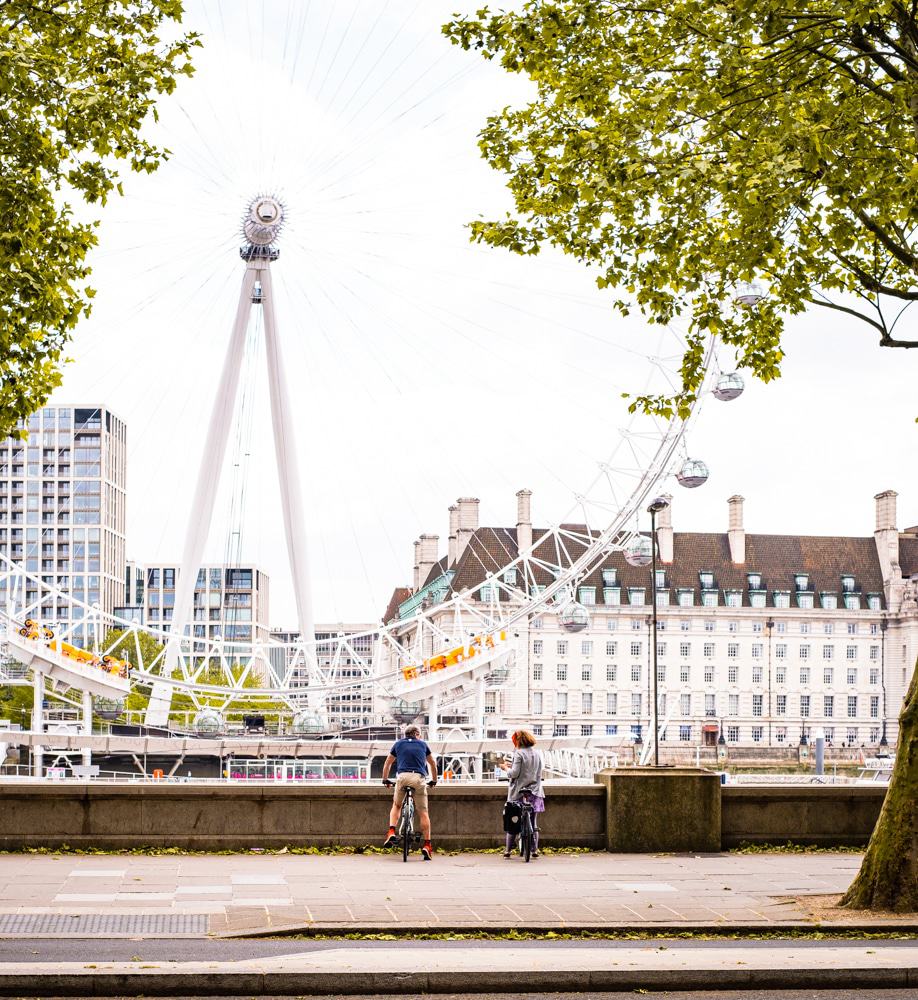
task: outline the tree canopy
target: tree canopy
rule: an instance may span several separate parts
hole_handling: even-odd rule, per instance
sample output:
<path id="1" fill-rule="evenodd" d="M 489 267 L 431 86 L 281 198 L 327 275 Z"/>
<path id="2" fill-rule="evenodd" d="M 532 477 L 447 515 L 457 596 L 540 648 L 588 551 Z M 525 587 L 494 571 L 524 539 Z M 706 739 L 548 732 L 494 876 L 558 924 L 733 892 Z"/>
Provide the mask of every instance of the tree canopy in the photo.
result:
<path id="1" fill-rule="evenodd" d="M 549 243 L 597 270 L 598 285 L 615 290 L 614 304 L 624 314 L 636 305 L 651 322 L 665 324 L 682 315 L 689 323 L 689 344 L 682 363 L 682 388 L 671 396 L 638 396 L 631 407 L 662 414 L 686 413 L 704 377 L 702 344 L 709 331 L 734 348 L 740 365 L 767 382 L 780 374 L 784 319 L 816 305 L 858 316 L 886 347 L 918 347 L 918 332 L 907 330 L 902 314 L 918 297 L 918 26 L 915 3 L 802 0 L 792 4 L 778 0 L 669 0 L 664 4 L 593 0 L 531 0 L 512 13 L 480 10 L 443 28 L 450 40 L 531 79 L 537 90 L 531 104 L 504 109 L 487 120 L 479 141 L 485 160 L 507 176 L 516 211 L 501 219 L 471 223 L 473 239 L 530 255 Z M 738 308 L 734 301 L 741 282 L 762 281 L 768 294 L 753 308 Z"/>
<path id="2" fill-rule="evenodd" d="M 142 124 L 154 111 L 157 96 L 174 90 L 177 76 L 191 73 L 190 53 L 198 38 L 188 33 L 164 42 L 159 32 L 173 31 L 184 10 L 179 0 L 1 0 L 0 5 L 0 274 L 4 284 L 0 305 L 0 437 L 42 404 L 59 381 L 64 348 L 79 318 L 88 313 L 93 292 L 85 283 L 90 271 L 85 257 L 96 241 L 93 211 L 76 211 L 77 202 L 100 207 L 119 186 L 119 168 L 124 161 L 135 171 L 154 171 L 168 153 L 141 137 Z"/>

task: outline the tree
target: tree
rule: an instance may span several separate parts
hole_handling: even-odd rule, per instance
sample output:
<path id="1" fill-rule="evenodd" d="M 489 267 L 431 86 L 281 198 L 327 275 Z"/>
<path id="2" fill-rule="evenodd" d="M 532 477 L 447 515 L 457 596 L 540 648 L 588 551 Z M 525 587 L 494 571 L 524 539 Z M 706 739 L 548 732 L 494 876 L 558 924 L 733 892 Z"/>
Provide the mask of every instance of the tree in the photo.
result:
<path id="1" fill-rule="evenodd" d="M 181 0 L 1 0 L 0 5 L 0 164 L 0 273 L 4 287 L 0 308 L 0 438 L 44 402 L 61 379 L 62 353 L 79 319 L 88 313 L 94 292 L 85 284 L 90 272 L 85 256 L 96 241 L 96 206 L 103 206 L 114 189 L 120 192 L 118 161 L 126 161 L 132 170 L 152 172 L 168 154 L 141 137 L 141 128 L 148 116 L 156 117 L 156 95 L 173 92 L 178 75 L 191 74 L 190 51 L 199 41 L 193 32 L 164 42 L 158 33 L 183 16 Z M 83 218 L 81 222 L 70 200 L 77 204 Z"/>
<path id="2" fill-rule="evenodd" d="M 637 5 L 615 0 L 531 0 L 514 12 L 458 17 L 442 29 L 452 41 L 531 79 L 536 99 L 488 118 L 479 146 L 490 165 L 506 174 L 517 211 L 500 220 L 472 222 L 472 239 L 531 255 L 549 243 L 597 270 L 597 284 L 615 290 L 614 306 L 625 315 L 635 304 L 653 324 L 687 317 L 690 337 L 681 368 L 682 384 L 674 394 L 639 396 L 630 407 L 664 415 L 687 414 L 704 377 L 703 340 L 710 331 L 736 350 L 738 364 L 766 382 L 780 375 L 784 319 L 815 305 L 859 318 L 886 347 L 917 347 L 918 336 L 897 333 L 902 314 L 918 297 L 918 24 L 915 5 L 896 0 L 785 3 L 778 0 L 681 0 Z M 735 307 L 738 284 L 762 279 L 769 293 L 753 309 Z"/>
<path id="3" fill-rule="evenodd" d="M 686 414 L 701 387 L 704 372 L 703 341 L 710 331 L 736 350 L 738 364 L 766 382 L 780 375 L 784 319 L 815 305 L 856 317 L 887 347 L 918 348 L 918 336 L 897 333 L 903 315 L 918 298 L 918 3 L 805 0 L 792 4 L 769 0 L 682 0 L 636 5 L 615 0 L 538 0 L 514 12 L 458 17 L 442 29 L 452 41 L 531 79 L 536 88 L 533 102 L 492 115 L 479 136 L 486 161 L 507 176 L 516 211 L 502 220 L 472 222 L 472 239 L 529 255 L 551 244 L 598 271 L 598 286 L 616 290 L 614 305 L 625 315 L 635 304 L 652 323 L 687 317 L 690 339 L 681 367 L 682 385 L 672 396 L 639 396 L 630 407 L 662 415 Z M 845 897 L 845 906 L 918 910 L 918 679 L 914 675 L 900 721 L 898 754 L 890 787 L 859 876 Z M 769 294 L 752 309 L 734 308 L 739 283 L 765 279 Z"/>
<path id="4" fill-rule="evenodd" d="M 842 900 L 842 905 L 855 909 L 871 909 L 898 912 L 918 912 L 918 663 L 899 717 L 899 734 L 896 761 L 888 790 L 859 873 Z"/>

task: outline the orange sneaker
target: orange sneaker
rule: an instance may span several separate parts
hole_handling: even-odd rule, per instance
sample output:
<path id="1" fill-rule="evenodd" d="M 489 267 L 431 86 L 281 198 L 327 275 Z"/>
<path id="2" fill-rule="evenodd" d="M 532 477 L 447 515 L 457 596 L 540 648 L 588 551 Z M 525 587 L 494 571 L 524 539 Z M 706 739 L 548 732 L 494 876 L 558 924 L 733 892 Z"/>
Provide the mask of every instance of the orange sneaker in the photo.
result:
<path id="1" fill-rule="evenodd" d="M 432 861 L 432 847 L 429 841 L 423 844 L 421 851 L 424 861 Z"/>

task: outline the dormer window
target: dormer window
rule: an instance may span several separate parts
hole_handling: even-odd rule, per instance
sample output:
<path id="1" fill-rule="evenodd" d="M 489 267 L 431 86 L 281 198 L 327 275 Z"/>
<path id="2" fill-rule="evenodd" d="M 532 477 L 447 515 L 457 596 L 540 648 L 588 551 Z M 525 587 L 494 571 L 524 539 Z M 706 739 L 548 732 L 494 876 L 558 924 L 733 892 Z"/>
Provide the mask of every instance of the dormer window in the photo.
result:
<path id="1" fill-rule="evenodd" d="M 823 609 L 832 610 L 837 609 L 838 604 L 836 592 L 827 592 L 823 591 L 820 595 L 821 601 L 821 606 Z"/>
<path id="2" fill-rule="evenodd" d="M 727 607 L 742 607 L 742 591 L 738 590 L 725 590 L 725 601 Z"/>
<path id="3" fill-rule="evenodd" d="M 693 606 L 693 590 L 689 588 L 680 588 L 678 591 L 678 604 L 682 607 L 689 607 Z"/>
<path id="4" fill-rule="evenodd" d="M 799 573 L 794 575 L 795 589 L 798 591 L 806 591 L 809 587 L 809 575 L 804 573 Z"/>
<path id="5" fill-rule="evenodd" d="M 844 595 L 845 608 L 849 610 L 861 610 L 861 602 L 860 595 L 856 593 L 846 592 Z"/>
<path id="6" fill-rule="evenodd" d="M 699 574 L 700 586 L 702 590 L 709 590 L 714 588 L 714 576 L 713 572 L 707 571 L 701 571 Z"/>
<path id="7" fill-rule="evenodd" d="M 616 568 L 602 569 L 602 581 L 604 587 L 618 587 L 617 572 Z"/>
<path id="8" fill-rule="evenodd" d="M 881 594 L 875 593 L 871 593 L 867 595 L 867 602 L 869 610 L 881 610 L 882 604 Z"/>
<path id="9" fill-rule="evenodd" d="M 641 587 L 633 587 L 628 588 L 629 604 L 633 606 L 643 606 L 645 603 L 645 588 Z"/>
<path id="10" fill-rule="evenodd" d="M 776 591 L 773 592 L 773 606 L 776 608 L 790 608 L 790 591 Z"/>
<path id="11" fill-rule="evenodd" d="M 797 603 L 799 608 L 806 609 L 813 609 L 814 605 L 814 593 L 803 590 L 798 590 L 797 597 Z"/>
<path id="12" fill-rule="evenodd" d="M 665 580 L 665 570 L 657 569 L 655 575 L 655 587 L 659 590 L 665 588 L 666 585 Z"/>
<path id="13" fill-rule="evenodd" d="M 842 591 L 845 593 L 851 593 L 855 592 L 855 577 L 852 575 L 842 575 L 841 579 Z"/>
<path id="14" fill-rule="evenodd" d="M 515 586 L 517 582 L 517 572 L 516 568 L 509 568 L 504 571 L 503 580 L 507 585 Z"/>
<path id="15" fill-rule="evenodd" d="M 757 591 L 762 589 L 762 575 L 759 573 L 749 573 L 747 576 L 747 586 L 750 591 Z"/>

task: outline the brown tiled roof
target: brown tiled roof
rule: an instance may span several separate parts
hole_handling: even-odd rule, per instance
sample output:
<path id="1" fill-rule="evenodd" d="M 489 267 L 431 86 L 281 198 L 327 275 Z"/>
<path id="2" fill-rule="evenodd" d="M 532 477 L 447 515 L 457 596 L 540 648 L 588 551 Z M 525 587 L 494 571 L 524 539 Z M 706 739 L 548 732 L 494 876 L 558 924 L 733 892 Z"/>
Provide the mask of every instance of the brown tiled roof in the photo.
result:
<path id="1" fill-rule="evenodd" d="M 421 582 L 421 589 L 441 576 L 447 568 L 448 556 L 443 555 L 432 567 L 426 579 Z"/>
<path id="2" fill-rule="evenodd" d="M 397 618 L 399 605 L 413 594 L 409 587 L 396 587 L 393 592 L 382 619 L 384 624 L 389 622 Z"/>
<path id="3" fill-rule="evenodd" d="M 918 537 L 911 537 L 900 535 L 899 543 L 900 555 L 900 565 L 902 572 L 905 577 L 909 577 L 914 574 L 918 574 Z"/>
<path id="4" fill-rule="evenodd" d="M 874 537 L 804 536 L 745 534 L 746 562 L 735 566 L 731 560 L 727 533 L 679 533 L 674 534 L 674 558 L 671 564 L 659 564 L 665 570 L 667 587 L 699 589 L 699 572 L 713 572 L 715 589 L 744 591 L 743 605 L 748 605 L 748 572 L 762 575 L 762 588 L 769 592 L 768 606 L 772 605 L 771 592 L 775 590 L 795 590 L 794 575 L 801 572 L 809 574 L 809 590 L 841 593 L 841 575 L 855 576 L 855 588 L 863 594 L 884 592 Z M 459 591 L 477 587 L 487 574 L 505 566 L 517 556 L 516 529 L 486 527 L 477 530 L 458 561 L 452 587 Z M 625 595 L 628 587 L 651 587 L 651 567 L 633 567 L 626 562 L 623 553 L 615 552 L 579 583 L 597 588 L 597 603 L 602 603 L 602 568 L 616 568 L 619 585 Z M 559 563 L 551 537 L 534 551 L 535 557 L 549 563 Z M 918 540 L 901 539 L 910 559 L 918 572 Z M 564 540 L 571 559 L 582 551 L 585 543 L 574 538 Z M 537 584 L 548 584 L 552 579 L 549 571 L 536 569 L 535 574 Z M 573 534 L 586 535 L 584 526 L 567 526 Z M 534 540 L 545 535 L 544 529 L 534 529 Z"/>

